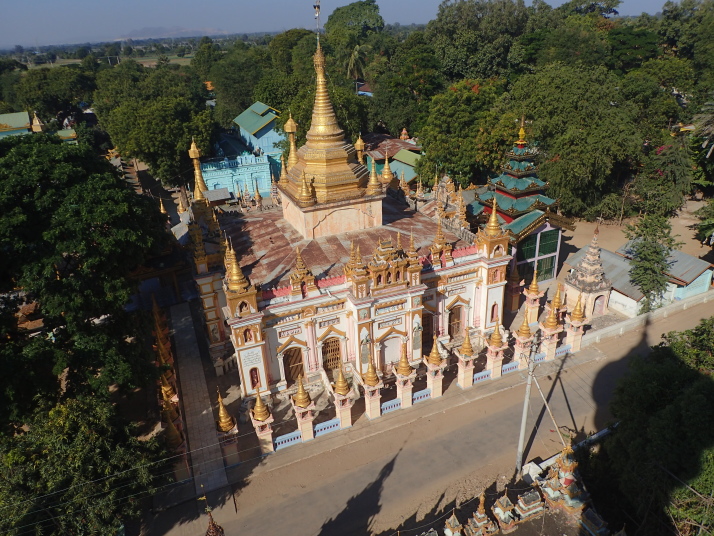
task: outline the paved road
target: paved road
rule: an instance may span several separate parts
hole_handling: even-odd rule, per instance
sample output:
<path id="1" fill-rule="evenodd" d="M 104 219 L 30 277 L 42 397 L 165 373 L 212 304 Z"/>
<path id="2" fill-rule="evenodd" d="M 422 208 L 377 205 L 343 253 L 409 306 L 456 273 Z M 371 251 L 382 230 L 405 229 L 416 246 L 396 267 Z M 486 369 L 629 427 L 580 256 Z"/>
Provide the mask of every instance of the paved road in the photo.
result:
<path id="1" fill-rule="evenodd" d="M 397 411 L 367 425 L 358 422 L 353 429 L 339 432 L 274 454 L 255 467 L 233 494 L 229 490 L 209 495 L 209 503 L 215 507 L 214 516 L 230 535 L 242 534 L 341 535 L 390 534 L 403 520 L 418 521 L 427 513 L 438 511 L 456 496 L 469 498 L 497 479 L 503 483 L 512 477 L 524 391 L 523 373 L 515 373 L 482 388 L 460 391 L 454 384 L 441 400 L 426 402 L 409 410 Z M 545 395 L 549 397 L 558 424 L 585 433 L 603 428 L 610 417 L 606 408 L 618 378 L 626 371 L 629 356 L 659 342 L 662 332 L 692 328 L 702 319 L 712 314 L 711 304 L 702 304 L 642 328 L 587 348 L 562 364 L 550 363 L 540 366 L 536 372 Z M 173 509 L 147 521 L 146 533 L 153 535 L 198 536 L 206 533 L 206 517 L 198 517 L 199 506 L 190 503 Z M 562 448 L 536 388 L 532 390 L 527 459 L 549 456 Z"/>

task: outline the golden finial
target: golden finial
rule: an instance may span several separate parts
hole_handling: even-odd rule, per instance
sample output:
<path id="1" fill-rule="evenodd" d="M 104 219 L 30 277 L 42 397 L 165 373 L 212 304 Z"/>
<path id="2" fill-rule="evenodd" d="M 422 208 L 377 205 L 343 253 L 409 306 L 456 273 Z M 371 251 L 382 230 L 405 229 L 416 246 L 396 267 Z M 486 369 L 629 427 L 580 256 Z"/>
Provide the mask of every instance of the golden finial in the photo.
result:
<path id="1" fill-rule="evenodd" d="M 181 446 L 184 441 L 182 436 L 173 423 L 168 414 L 168 412 L 164 411 L 164 418 L 166 422 L 166 434 L 165 439 L 167 447 L 171 450 L 174 450 Z"/>
<path id="2" fill-rule="evenodd" d="M 481 516 L 485 515 L 485 491 L 483 491 L 480 495 L 479 501 L 478 512 Z"/>
<path id="3" fill-rule="evenodd" d="M 195 141 L 195 137 L 192 137 L 192 142 L 188 154 L 189 152 L 189 157 L 193 160 L 200 158 L 201 154 L 199 150 Z"/>
<path id="4" fill-rule="evenodd" d="M 162 394 L 164 398 L 172 399 L 176 396 L 176 392 L 173 387 L 168 381 L 164 372 L 160 376 L 161 380 L 161 384 Z"/>
<path id="5" fill-rule="evenodd" d="M 493 198 L 492 210 L 490 215 L 489 220 L 485 228 L 485 234 L 492 237 L 497 236 L 501 234 L 501 228 L 500 224 L 498 220 L 497 209 L 497 202 L 495 192 Z"/>
<path id="6" fill-rule="evenodd" d="M 528 311 L 526 310 L 524 314 L 523 320 L 521 325 L 517 333 L 521 338 L 528 339 L 532 336 L 529 325 L 528 318 Z"/>
<path id="7" fill-rule="evenodd" d="M 204 199 L 203 192 L 208 190 L 208 189 L 203 178 L 200 160 L 201 153 L 197 146 L 194 138 L 192 138 L 192 143 L 189 152 L 189 157 L 193 160 L 195 184 L 194 191 L 194 200 L 200 200 Z"/>
<path id="8" fill-rule="evenodd" d="M 520 125 L 519 134 L 519 140 L 515 143 L 520 144 L 526 144 L 525 136 L 526 134 L 524 126 L 525 126 L 525 116 L 522 116 Z"/>
<path id="9" fill-rule="evenodd" d="M 470 336 L 468 327 L 464 327 L 464 339 L 459 351 L 462 356 L 471 357 L 474 353 L 471 341 L 470 340 Z"/>
<path id="10" fill-rule="evenodd" d="M 160 213 L 164 215 L 166 215 L 168 214 L 163 203 L 163 199 L 160 198 Z"/>
<path id="11" fill-rule="evenodd" d="M 259 191 L 257 183 L 257 180 L 255 183 L 255 191 L 254 200 L 255 198 L 256 202 L 260 202 L 262 200 L 262 196 Z"/>
<path id="12" fill-rule="evenodd" d="M 198 201 L 206 199 L 202 193 L 206 190 L 202 190 L 200 184 L 198 180 L 195 181 L 194 194 L 194 201 Z"/>
<path id="13" fill-rule="evenodd" d="M 183 202 L 183 196 L 179 191 L 179 197 L 178 212 L 180 213 L 184 213 L 186 210 L 186 208 Z"/>
<path id="14" fill-rule="evenodd" d="M 341 365 L 339 369 L 338 377 L 333 387 L 335 393 L 343 396 L 347 395 L 350 391 L 350 386 L 345 378 L 342 367 Z"/>
<path id="15" fill-rule="evenodd" d="M 438 168 L 435 170 L 435 174 L 434 181 L 433 189 L 435 192 L 437 188 L 439 183 Z"/>
<path id="16" fill-rule="evenodd" d="M 417 184 L 417 188 L 415 194 L 417 198 L 423 197 L 423 187 L 422 182 L 420 177 Z"/>
<path id="17" fill-rule="evenodd" d="M 411 366 L 408 359 L 407 354 L 407 344 L 405 340 L 402 344 L 402 349 L 400 359 L 397 366 L 396 371 L 399 374 L 403 376 L 409 376 L 414 370 Z"/>
<path id="18" fill-rule="evenodd" d="M 544 324 L 544 327 L 550 330 L 555 330 L 559 327 L 559 323 L 556 314 L 556 310 L 551 301 L 549 313 Z"/>
<path id="19" fill-rule="evenodd" d="M 503 341 L 502 336 L 500 330 L 500 320 L 501 319 L 497 318 L 494 330 L 490 338 L 489 345 L 495 347 L 499 348 L 503 346 Z"/>
<path id="20" fill-rule="evenodd" d="M 298 198 L 299 203 L 303 205 L 314 204 L 315 202 L 308 179 L 304 171 L 303 171 L 302 175 L 302 179 L 301 186 L 299 193 Z"/>
<path id="21" fill-rule="evenodd" d="M 393 180 L 394 176 L 389 163 L 389 154 L 385 149 L 385 163 L 381 175 L 383 184 L 388 184 Z"/>
<path id="22" fill-rule="evenodd" d="M 376 171 L 376 163 L 373 158 L 371 164 L 371 169 L 366 194 L 369 195 L 376 195 L 382 193 L 382 186 L 378 178 Z"/>
<path id="23" fill-rule="evenodd" d="M 579 294 L 575 307 L 571 316 L 571 322 L 583 322 L 585 319 L 584 313 L 581 302 L 581 298 L 582 294 Z"/>
<path id="24" fill-rule="evenodd" d="M 270 415 L 269 409 L 267 407 L 263 402 L 261 395 L 259 390 L 257 390 L 256 398 L 254 404 L 252 416 L 255 421 L 263 422 L 263 421 L 267 420 Z"/>
<path id="25" fill-rule="evenodd" d="M 559 283 L 558 282 L 556 293 L 551 303 L 556 310 L 559 310 L 562 306 L 563 304 L 561 296 L 561 287 Z"/>
<path id="26" fill-rule="evenodd" d="M 174 421 L 179 417 L 175 409 L 169 400 L 165 397 L 162 398 L 162 404 L 165 417 L 166 416 L 172 421 Z"/>
<path id="27" fill-rule="evenodd" d="M 344 134 L 338 123 L 327 87 L 327 82 L 325 74 L 325 57 L 319 41 L 314 57 L 314 63 L 316 78 L 316 82 L 315 95 L 310 129 L 306 134 L 309 146 L 331 146 L 338 141 L 344 144 Z"/>
<path id="28" fill-rule="evenodd" d="M 363 380 L 366 385 L 373 387 L 379 384 L 380 379 L 377 374 L 372 357 L 370 355 L 367 371 L 365 375 L 363 375 Z"/>
<path id="29" fill-rule="evenodd" d="M 440 217 L 437 217 L 437 229 L 434 240 L 434 245 L 437 246 L 443 246 L 445 242 L 445 237 L 443 233 L 441 219 Z"/>
<path id="30" fill-rule="evenodd" d="M 361 132 L 358 137 L 358 140 L 355 141 L 354 146 L 357 151 L 364 151 L 365 147 L 365 144 L 361 137 Z"/>
<path id="31" fill-rule="evenodd" d="M 305 389 L 303 383 L 303 377 L 301 374 L 298 378 L 298 388 L 296 393 L 293 398 L 293 401 L 295 405 L 301 408 L 306 408 L 311 404 L 311 399 L 309 395 Z"/>
<path id="32" fill-rule="evenodd" d="M 296 271 L 303 272 L 303 271 L 307 271 L 307 268 L 302 258 L 300 249 L 297 246 L 295 250 L 296 252 L 296 258 L 295 265 Z"/>
<path id="33" fill-rule="evenodd" d="M 288 120 L 285 122 L 284 127 L 284 131 L 289 134 L 293 132 L 293 134 L 297 132 L 297 124 L 292 117 L 292 115 L 290 111 Z"/>
<path id="34" fill-rule="evenodd" d="M 408 255 L 411 256 L 416 256 L 417 252 L 415 247 L 413 235 L 413 229 L 410 233 L 410 239 Z"/>
<path id="35" fill-rule="evenodd" d="M 539 294 L 540 292 L 537 279 L 537 269 L 535 269 L 533 273 L 533 277 L 529 287 L 529 292 L 532 294 Z"/>
<path id="36" fill-rule="evenodd" d="M 227 287 L 229 291 L 240 292 L 246 290 L 249 286 L 249 284 L 243 273 L 237 260 L 236 252 L 230 243 L 226 249 L 225 262 L 225 266 L 227 267 L 228 275 Z"/>
<path id="37" fill-rule="evenodd" d="M 427 359 L 428 363 L 435 366 L 439 366 L 443 363 L 437 346 L 438 342 L 435 338 L 433 344 L 432 349 Z"/>
<path id="38" fill-rule="evenodd" d="M 218 421 L 216 422 L 218 430 L 225 433 L 231 431 L 235 426 L 235 419 L 230 415 L 225 407 L 219 388 L 217 386 L 218 404 Z"/>
<path id="39" fill-rule="evenodd" d="M 284 129 L 287 134 L 288 132 L 289 142 L 288 168 L 292 168 L 298 161 L 296 141 L 295 133 L 297 132 L 297 123 L 293 119 L 291 113 L 288 120 L 285 122 Z"/>
<path id="40" fill-rule="evenodd" d="M 397 234 L 397 247 L 396 245 L 397 250 L 402 250 L 401 238 L 401 234 L 399 231 Z"/>
<path id="41" fill-rule="evenodd" d="M 288 182 L 286 164 L 285 158 L 283 154 L 281 154 L 281 170 L 279 182 L 280 185 L 286 185 Z"/>

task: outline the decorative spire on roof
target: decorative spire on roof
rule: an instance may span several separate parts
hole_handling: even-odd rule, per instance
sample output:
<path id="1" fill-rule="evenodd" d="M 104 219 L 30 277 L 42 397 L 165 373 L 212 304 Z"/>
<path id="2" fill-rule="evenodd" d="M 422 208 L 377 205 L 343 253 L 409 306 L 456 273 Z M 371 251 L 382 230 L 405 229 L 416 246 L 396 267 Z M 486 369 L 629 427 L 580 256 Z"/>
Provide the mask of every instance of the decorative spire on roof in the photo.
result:
<path id="1" fill-rule="evenodd" d="M 520 125 L 519 134 L 519 138 L 516 143 L 518 145 L 525 145 L 528 143 L 525 139 L 525 116 L 522 116 Z"/>
<path id="2" fill-rule="evenodd" d="M 361 137 L 361 133 L 356 141 L 355 140 L 354 146 L 357 153 L 357 157 L 360 164 L 365 164 L 364 158 L 364 154 L 365 144 Z"/>
<path id="3" fill-rule="evenodd" d="M 419 198 L 423 197 L 424 193 L 421 178 L 419 178 L 415 194 L 417 198 Z"/>
<path id="4" fill-rule="evenodd" d="M 489 342 L 490 346 L 499 348 L 503 346 L 503 339 L 500 330 L 500 319 L 497 317 L 493 333 L 491 335 Z"/>
<path id="5" fill-rule="evenodd" d="M 518 331 L 518 336 L 525 339 L 529 339 L 532 336 L 528 320 L 527 310 L 524 315 L 522 323 Z"/>
<path id="6" fill-rule="evenodd" d="M 398 375 L 407 376 L 411 375 L 414 369 L 412 368 L 410 364 L 407 356 L 408 350 L 406 341 L 403 341 L 402 346 L 400 359 L 397 366 L 396 371 Z"/>
<path id="7" fill-rule="evenodd" d="M 271 415 L 266 405 L 264 404 L 259 390 L 257 390 L 256 398 L 254 404 L 252 416 L 254 420 L 261 422 L 265 421 Z"/>
<path id="8" fill-rule="evenodd" d="M 462 344 L 460 348 L 459 347 L 459 352 L 462 356 L 469 357 L 473 356 L 474 352 L 471 341 L 468 327 L 464 327 L 464 339 Z"/>
<path id="9" fill-rule="evenodd" d="M 381 176 L 381 180 L 382 184 L 387 185 L 393 180 L 394 174 L 391 169 L 389 162 L 389 155 L 387 150 L 385 148 L 385 163 L 382 172 Z"/>
<path id="10" fill-rule="evenodd" d="M 291 113 L 290 113 L 289 117 L 284 126 L 285 133 L 288 133 L 289 141 L 289 146 L 288 167 L 293 167 L 298 161 L 296 141 L 295 135 L 297 131 L 297 123 L 293 119 Z"/>
<path id="11" fill-rule="evenodd" d="M 538 285 L 537 274 L 537 269 L 534 269 L 532 281 L 531 282 L 528 289 L 531 294 L 540 294 L 540 290 Z"/>
<path id="12" fill-rule="evenodd" d="M 225 407 L 219 388 L 217 386 L 218 414 L 218 421 L 216 421 L 217 429 L 221 432 L 228 432 L 234 428 L 236 424 L 235 419 L 230 415 Z"/>
<path id="13" fill-rule="evenodd" d="M 434 240 L 434 245 L 439 247 L 444 245 L 445 241 L 445 237 L 442 228 L 441 218 L 437 218 L 437 229 Z"/>
<path id="14" fill-rule="evenodd" d="M 194 138 L 192 138 L 192 142 L 188 153 L 193 162 L 194 168 L 194 177 L 195 181 L 194 194 L 194 199 L 199 200 L 204 199 L 203 192 L 208 190 L 208 189 L 203 178 L 201 167 L 200 158 L 201 154 L 198 148 Z"/>
<path id="15" fill-rule="evenodd" d="M 438 347 L 438 342 L 436 338 L 434 338 L 432 349 L 427 359 L 428 363 L 434 366 L 440 366 L 442 363 L 442 359 L 439 352 Z"/>
<path id="16" fill-rule="evenodd" d="M 285 158 L 283 154 L 281 154 L 281 170 L 279 182 L 280 185 L 283 186 L 288 184 L 287 171 Z"/>
<path id="17" fill-rule="evenodd" d="M 367 187 L 366 195 L 375 195 L 383 193 L 382 186 L 379 180 L 376 170 L 376 163 L 374 159 L 372 159 L 371 166 L 371 170 Z"/>
<path id="18" fill-rule="evenodd" d="M 599 229 L 596 228 L 591 242 L 585 254 L 578 263 L 574 266 L 572 271 L 566 277 L 564 282 L 577 289 L 581 292 L 587 294 L 591 294 L 609 289 L 612 283 L 606 278 L 601 258 L 601 251 L 598 241 Z"/>
<path id="19" fill-rule="evenodd" d="M 315 199 L 312 193 L 312 189 L 309 183 L 309 181 L 304 171 L 303 171 L 302 175 L 302 179 L 301 186 L 298 197 L 298 201 L 301 206 L 307 206 L 315 204 Z"/>
<path id="20" fill-rule="evenodd" d="M 163 203 L 163 199 L 160 198 L 160 213 L 164 215 L 167 215 L 168 213 Z"/>
<path id="21" fill-rule="evenodd" d="M 224 261 L 227 273 L 227 286 L 229 291 L 236 292 L 243 292 L 249 288 L 250 284 L 243 274 L 234 249 L 230 243 L 226 249 L 226 253 Z"/>
<path id="22" fill-rule="evenodd" d="M 254 198 L 258 204 L 262 199 L 262 196 L 259 191 L 257 183 L 257 180 L 255 183 L 255 193 Z"/>
<path id="23" fill-rule="evenodd" d="M 183 200 L 183 196 L 181 192 L 180 191 L 178 197 L 179 201 L 178 208 L 178 213 L 180 214 L 185 212 L 186 211 L 186 207 L 184 204 Z"/>
<path id="24" fill-rule="evenodd" d="M 489 219 L 484 231 L 486 235 L 492 237 L 499 236 L 502 232 L 501 226 L 498 220 L 497 209 L 497 201 L 494 193 L 493 199 L 492 210 Z"/>
<path id="25" fill-rule="evenodd" d="M 306 408 L 311 404 L 311 399 L 307 391 L 305 390 L 303 382 L 303 377 L 301 374 L 298 378 L 298 388 L 296 393 L 293 398 L 293 401 L 295 405 L 301 408 Z"/>
<path id="26" fill-rule="evenodd" d="M 402 251 L 403 250 L 401 242 L 401 233 L 399 232 L 397 232 L 397 243 L 396 248 L 398 251 Z"/>
<path id="27" fill-rule="evenodd" d="M 478 512 L 481 516 L 485 515 L 485 489 L 481 494 L 479 498 L 479 501 Z"/>
<path id="28" fill-rule="evenodd" d="M 175 409 L 171 403 L 169 399 L 164 396 L 162 399 L 162 405 L 164 413 L 172 422 L 178 419 L 178 415 Z"/>
<path id="29" fill-rule="evenodd" d="M 329 95 L 325 73 L 325 57 L 320 43 L 318 40 L 317 48 L 313 59 L 316 76 L 316 86 L 315 99 L 312 117 L 311 126 L 306 136 L 309 141 L 319 145 L 330 145 L 336 141 L 343 142 L 344 138 L 343 131 L 339 126 L 337 120 Z"/>
<path id="30" fill-rule="evenodd" d="M 340 395 L 345 396 L 350 392 L 351 388 L 344 375 L 342 365 L 339 369 L 338 377 L 333 387 L 335 393 Z"/>
<path id="31" fill-rule="evenodd" d="M 561 308 L 563 304 L 561 296 L 561 287 L 560 283 L 558 283 L 556 293 L 552 301 L 552 305 L 556 310 L 556 311 L 560 309 Z"/>
<path id="32" fill-rule="evenodd" d="M 579 294 L 575 307 L 571 315 L 571 322 L 584 322 L 585 318 L 584 312 L 582 307 L 581 300 L 582 294 Z"/>
<path id="33" fill-rule="evenodd" d="M 413 233 L 413 229 L 410 233 L 410 237 L 409 248 L 407 251 L 407 256 L 411 259 L 416 259 L 418 255 L 418 253 L 415 247 Z"/>
<path id="34" fill-rule="evenodd" d="M 172 385 L 168 381 L 164 372 L 160 375 L 162 394 L 164 398 L 172 399 L 176 396 L 176 392 Z"/>
<path id="35" fill-rule="evenodd" d="M 559 324 L 556 314 L 556 309 L 551 301 L 549 313 L 543 326 L 550 330 L 558 330 Z"/>
<path id="36" fill-rule="evenodd" d="M 400 137 L 400 139 L 405 141 L 409 139 L 409 135 L 407 130 L 406 127 L 404 127 L 401 132 Z"/>
<path id="37" fill-rule="evenodd" d="M 370 355 L 367 371 L 363 376 L 363 380 L 365 384 L 371 387 L 378 385 L 380 381 L 375 369 L 373 359 Z"/>
<path id="38" fill-rule="evenodd" d="M 510 271 L 509 278 L 509 282 L 510 282 L 515 285 L 520 285 L 521 278 L 520 275 L 517 264 L 516 265 L 515 260 Z"/>

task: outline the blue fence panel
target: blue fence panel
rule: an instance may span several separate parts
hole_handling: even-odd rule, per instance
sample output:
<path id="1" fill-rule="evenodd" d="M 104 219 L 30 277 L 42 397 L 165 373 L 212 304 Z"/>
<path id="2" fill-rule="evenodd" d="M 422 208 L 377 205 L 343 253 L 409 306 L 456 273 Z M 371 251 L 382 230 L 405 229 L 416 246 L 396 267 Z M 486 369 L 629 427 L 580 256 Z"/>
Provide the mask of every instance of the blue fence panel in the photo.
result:
<path id="1" fill-rule="evenodd" d="M 339 417 L 316 425 L 315 426 L 314 430 L 315 434 L 315 438 L 320 436 L 331 432 L 340 429 L 340 422 Z"/>
<path id="2" fill-rule="evenodd" d="M 431 398 L 431 393 L 430 389 L 425 389 L 412 394 L 412 403 L 415 404 L 417 403 L 428 399 Z"/>
<path id="3" fill-rule="evenodd" d="M 275 449 L 278 450 L 302 441 L 302 435 L 299 429 L 291 433 L 276 437 L 274 441 L 275 445 Z"/>
<path id="4" fill-rule="evenodd" d="M 546 354 L 547 353 L 543 352 L 541 353 L 535 354 L 534 358 L 534 362 L 537 363 L 541 362 L 545 360 Z"/>
<path id="5" fill-rule="evenodd" d="M 401 408 L 401 399 L 393 399 L 395 400 L 388 401 L 381 404 L 382 415 L 389 412 L 397 410 Z"/>
<path id="6" fill-rule="evenodd" d="M 501 371 L 502 375 L 515 371 L 519 369 L 519 364 L 518 360 L 507 364 L 503 365 L 502 364 L 502 369 Z"/>
<path id="7" fill-rule="evenodd" d="M 474 383 L 478 383 L 478 382 L 487 380 L 491 378 L 491 370 L 488 370 L 477 373 L 474 374 L 474 380 L 473 378 Z"/>
<path id="8" fill-rule="evenodd" d="M 566 345 L 561 347 L 556 350 L 555 355 L 557 357 L 567 354 L 571 348 L 571 345 Z"/>

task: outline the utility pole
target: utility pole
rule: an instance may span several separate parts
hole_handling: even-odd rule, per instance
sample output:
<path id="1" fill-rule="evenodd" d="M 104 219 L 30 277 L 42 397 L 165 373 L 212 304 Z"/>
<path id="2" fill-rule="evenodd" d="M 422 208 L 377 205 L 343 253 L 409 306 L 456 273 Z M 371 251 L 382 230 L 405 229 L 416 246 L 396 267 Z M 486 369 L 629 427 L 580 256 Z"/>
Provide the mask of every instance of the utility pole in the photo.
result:
<path id="1" fill-rule="evenodd" d="M 534 359 L 538 343 L 538 333 L 536 333 L 531 346 L 528 364 L 528 375 L 521 423 L 516 462 L 516 468 L 517 474 L 521 473 L 523 463 L 523 453 L 527 418 L 529 405 L 529 401 L 534 369 L 536 364 Z"/>
<path id="2" fill-rule="evenodd" d="M 542 391 L 536 378 L 534 376 L 533 381 L 534 381 L 542 399 L 550 417 L 554 425 L 563 446 L 563 448 L 567 446 L 560 431 L 560 429 L 557 423 L 549 405 Z"/>

